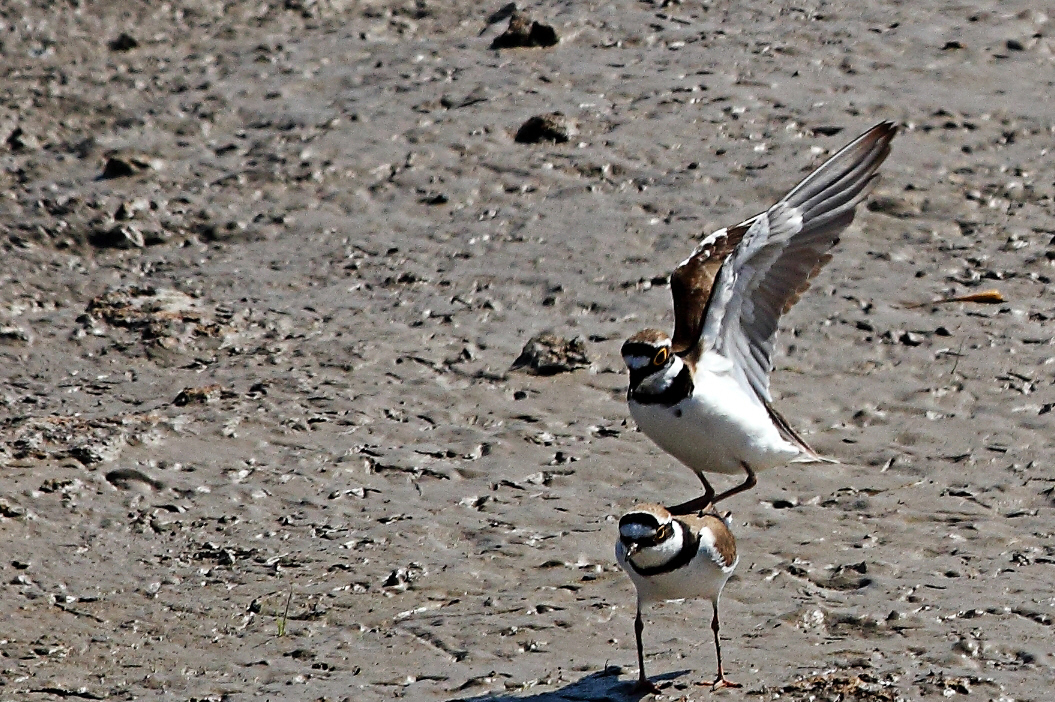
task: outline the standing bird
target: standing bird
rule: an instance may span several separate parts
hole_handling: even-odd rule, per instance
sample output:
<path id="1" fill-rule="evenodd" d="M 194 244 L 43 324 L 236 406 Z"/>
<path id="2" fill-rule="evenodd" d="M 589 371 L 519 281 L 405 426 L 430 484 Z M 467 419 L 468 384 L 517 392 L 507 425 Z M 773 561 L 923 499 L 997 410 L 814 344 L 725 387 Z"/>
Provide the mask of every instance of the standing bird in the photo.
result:
<path id="1" fill-rule="evenodd" d="M 670 280 L 675 320 L 673 338 L 659 330 L 647 329 L 630 336 L 620 351 L 629 372 L 628 405 L 638 427 L 660 447 L 694 471 L 704 485 L 705 495 L 669 509 L 675 514 L 689 514 L 756 485 L 756 472 L 791 462 L 831 461 L 818 455 L 772 406 L 768 383 L 779 317 L 796 303 L 813 278 L 828 261 L 842 231 L 853 221 L 856 207 L 873 188 L 897 128 L 893 122 L 882 122 L 871 128 L 825 162 L 770 209 L 735 226 L 710 233 L 674 271 Z M 746 481 L 716 496 L 704 473 L 746 474 Z"/>
<path id="2" fill-rule="evenodd" d="M 718 603 L 722 589 L 738 563 L 735 540 L 729 528 L 729 514 L 721 516 L 714 512 L 676 518 L 663 506 L 646 504 L 636 506 L 620 519 L 616 556 L 618 564 L 628 573 L 636 588 L 637 600 L 635 631 L 639 668 L 638 691 L 657 693 L 657 687 L 648 680 L 644 671 L 642 605 L 674 599 L 691 598 L 706 598 L 712 603 L 713 617 L 711 622 L 717 661 L 717 676 L 711 688 L 741 687 L 725 678 L 720 651 Z"/>

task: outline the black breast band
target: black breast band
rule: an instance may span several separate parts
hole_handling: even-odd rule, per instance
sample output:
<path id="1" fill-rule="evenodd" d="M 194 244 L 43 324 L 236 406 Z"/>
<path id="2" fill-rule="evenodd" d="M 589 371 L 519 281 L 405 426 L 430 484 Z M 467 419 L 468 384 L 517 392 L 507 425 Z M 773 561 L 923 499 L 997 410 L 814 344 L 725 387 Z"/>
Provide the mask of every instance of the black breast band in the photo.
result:
<path id="1" fill-rule="evenodd" d="M 688 364 L 683 364 L 682 369 L 668 387 L 660 393 L 654 394 L 648 394 L 640 391 L 640 383 L 632 384 L 628 392 L 628 400 L 632 399 L 641 404 L 646 405 L 658 404 L 667 407 L 672 407 L 693 394 L 694 388 L 691 371 Z"/>
<path id="2" fill-rule="evenodd" d="M 699 547 L 699 539 L 681 520 L 676 520 L 682 529 L 683 541 L 682 548 L 674 558 L 664 564 L 650 568 L 640 568 L 628 559 L 628 563 L 635 572 L 644 577 L 648 577 L 668 573 L 686 565 L 697 555 Z"/>

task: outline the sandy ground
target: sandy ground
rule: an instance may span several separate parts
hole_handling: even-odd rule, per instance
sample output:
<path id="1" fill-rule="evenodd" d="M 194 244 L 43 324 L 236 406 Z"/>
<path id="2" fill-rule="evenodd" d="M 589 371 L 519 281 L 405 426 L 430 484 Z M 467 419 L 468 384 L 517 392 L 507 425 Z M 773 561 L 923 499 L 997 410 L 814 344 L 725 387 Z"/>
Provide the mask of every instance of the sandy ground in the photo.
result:
<path id="1" fill-rule="evenodd" d="M 0 700 L 507 700 L 634 700 L 633 587 L 613 563 L 614 520 L 637 500 L 676 502 L 698 487 L 629 422 L 619 345 L 633 330 L 671 322 L 665 277 L 702 233 L 754 214 L 840 145 L 882 118 L 903 123 L 881 185 L 809 293 L 784 321 L 773 387 L 779 408 L 814 445 L 843 465 L 774 469 L 753 492 L 729 501 L 742 560 L 723 597 L 723 648 L 730 677 L 746 685 L 717 699 L 1048 700 L 1054 683 L 1053 336 L 1053 27 L 1031 2 L 875 2 L 547 2 L 527 8 L 561 35 L 555 48 L 490 50 L 507 21 L 486 22 L 501 7 L 443 0 L 400 3 L 293 0 L 149 3 L 22 0 L 0 4 L 0 179 L 0 354 L 0 542 Z M 657 607 L 645 627 L 649 671 L 669 698 L 709 699 L 714 665 L 705 602 Z M 591 367 L 546 378 L 508 369 L 526 342 L 544 329 L 584 341 Z M 517 144 L 512 137 L 529 116 L 561 110 L 576 128 L 568 144 Z M 997 287 L 1005 304 L 903 305 Z"/>

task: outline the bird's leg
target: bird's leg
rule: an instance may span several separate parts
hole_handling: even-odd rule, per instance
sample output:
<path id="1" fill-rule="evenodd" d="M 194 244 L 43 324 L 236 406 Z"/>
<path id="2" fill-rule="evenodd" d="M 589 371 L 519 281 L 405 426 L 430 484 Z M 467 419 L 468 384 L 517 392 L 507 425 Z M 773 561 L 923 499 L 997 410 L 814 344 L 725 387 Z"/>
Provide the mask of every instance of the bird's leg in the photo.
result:
<path id="1" fill-rule="evenodd" d="M 689 514 L 706 509 L 714 502 L 715 491 L 703 474 L 698 472 L 697 475 L 703 485 L 705 492 L 703 496 L 691 500 L 669 508 L 668 511 L 674 516 L 680 516 Z"/>
<path id="2" fill-rule="evenodd" d="M 747 476 L 744 482 L 738 486 L 725 491 L 719 495 L 714 500 L 715 504 L 727 498 L 739 493 L 753 488 L 757 483 L 755 474 L 751 467 L 742 461 L 741 465 Z"/>
<path id="3" fill-rule="evenodd" d="M 646 694 L 658 694 L 659 690 L 653 683 L 648 680 L 645 674 L 642 639 L 643 625 L 640 602 L 638 603 L 634 629 L 635 633 L 639 666 L 639 678 L 635 686 L 635 691 Z"/>
<path id="4" fill-rule="evenodd" d="M 712 685 L 712 691 L 723 688 L 741 688 L 741 684 L 732 682 L 725 678 L 721 657 L 719 635 L 718 599 L 712 600 L 713 616 L 711 626 L 713 632 L 717 663 L 717 677 Z"/>

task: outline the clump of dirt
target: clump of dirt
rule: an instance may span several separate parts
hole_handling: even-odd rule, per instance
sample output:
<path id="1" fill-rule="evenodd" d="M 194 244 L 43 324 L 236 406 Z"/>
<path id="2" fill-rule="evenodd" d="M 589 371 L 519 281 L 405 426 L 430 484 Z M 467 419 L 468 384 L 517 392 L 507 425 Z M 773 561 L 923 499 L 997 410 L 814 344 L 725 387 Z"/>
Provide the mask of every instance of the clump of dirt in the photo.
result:
<path id="1" fill-rule="evenodd" d="M 547 331 L 539 334 L 529 340 L 518 357 L 511 366 L 511 370 L 524 369 L 533 374 L 546 376 L 569 372 L 582 368 L 589 367 L 591 361 L 587 358 L 584 341 L 579 337 L 569 340 Z"/>
<path id="2" fill-rule="evenodd" d="M 195 329 L 210 333 L 215 329 L 211 325 L 203 326 L 204 317 L 195 300 L 187 294 L 174 290 L 132 286 L 110 291 L 91 300 L 87 308 L 87 313 L 109 324 L 142 331 L 145 338 L 154 338 L 171 335 L 174 330 L 173 325 L 193 325 Z"/>
<path id="3" fill-rule="evenodd" d="M 520 11 L 514 11 L 505 32 L 494 39 L 491 45 L 491 49 L 526 48 L 542 48 L 554 46 L 559 42 L 559 37 L 555 29 L 551 26 L 535 21 L 525 13 Z"/>
<path id="4" fill-rule="evenodd" d="M 184 388 L 174 399 L 173 404 L 177 406 L 184 406 L 192 404 L 202 404 L 213 403 L 226 396 L 233 396 L 233 394 L 227 391 L 220 384 L 213 384 L 205 386 Z"/>
<path id="5" fill-rule="evenodd" d="M 798 680 L 781 688 L 780 692 L 792 700 L 836 700 L 840 702 L 903 702 L 904 698 L 890 678 L 878 678 L 866 673 L 851 675 L 829 672 Z"/>
<path id="6" fill-rule="evenodd" d="M 161 416 L 151 413 L 141 414 L 126 414 L 90 419 L 74 416 L 22 417 L 8 419 L 0 425 L 5 439 L 0 445 L 0 452 L 13 460 L 36 459 L 59 460 L 70 457 L 87 466 L 115 460 L 125 445 L 149 443 L 156 440 L 155 427 L 164 420 Z"/>

